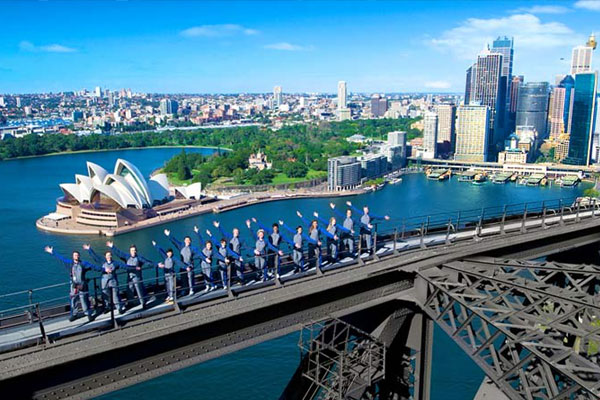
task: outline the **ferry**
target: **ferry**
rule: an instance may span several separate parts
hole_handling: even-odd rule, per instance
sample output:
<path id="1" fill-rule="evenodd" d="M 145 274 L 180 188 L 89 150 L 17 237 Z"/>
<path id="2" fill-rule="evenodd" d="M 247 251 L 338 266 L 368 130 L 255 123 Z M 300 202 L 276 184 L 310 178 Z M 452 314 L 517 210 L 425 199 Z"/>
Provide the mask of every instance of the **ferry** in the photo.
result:
<path id="1" fill-rule="evenodd" d="M 513 174 L 509 173 L 503 172 L 505 173 L 498 173 L 492 176 L 492 182 L 495 184 L 504 184 L 508 182 L 511 178 Z"/>
<path id="2" fill-rule="evenodd" d="M 390 184 L 396 184 L 402 182 L 402 178 L 398 177 L 399 178 L 394 178 L 389 181 Z"/>
<path id="3" fill-rule="evenodd" d="M 540 173 L 536 174 L 533 174 L 526 179 L 526 185 L 529 186 L 537 186 L 541 184 L 544 179 L 546 179 L 546 178 L 545 174 L 541 174 Z"/>
<path id="4" fill-rule="evenodd" d="M 487 180 L 487 176 L 483 173 L 478 173 L 473 179 L 471 183 L 474 185 L 483 185 Z"/>
<path id="5" fill-rule="evenodd" d="M 437 180 L 442 181 L 440 180 L 445 180 L 449 178 L 451 173 L 450 170 L 442 169 L 434 169 L 436 170 L 431 170 L 427 173 L 427 177 L 428 179 Z"/>
<path id="6" fill-rule="evenodd" d="M 558 182 L 561 187 L 573 187 L 577 186 L 580 181 L 579 177 L 575 176 L 566 176 L 556 181 Z"/>
<path id="7" fill-rule="evenodd" d="M 477 172 L 473 171 L 465 171 L 458 174 L 458 181 L 461 182 L 472 182 L 474 178 L 477 174 Z"/>

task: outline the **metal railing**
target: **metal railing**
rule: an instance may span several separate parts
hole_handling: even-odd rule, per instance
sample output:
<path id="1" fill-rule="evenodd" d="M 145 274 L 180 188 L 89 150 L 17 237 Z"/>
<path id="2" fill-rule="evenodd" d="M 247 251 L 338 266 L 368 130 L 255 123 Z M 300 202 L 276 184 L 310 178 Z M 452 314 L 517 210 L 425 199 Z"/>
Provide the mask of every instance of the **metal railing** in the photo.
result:
<path id="1" fill-rule="evenodd" d="M 246 285 L 249 281 L 260 280 L 265 271 L 254 268 L 253 256 L 248 258 L 252 261 L 242 263 L 241 280 L 236 265 L 232 260 L 226 268 L 226 281 L 222 281 L 219 267 L 213 266 L 210 276 L 203 276 L 200 266 L 193 268 L 196 276 L 192 289 L 197 293 L 199 289 L 216 288 L 210 296 L 183 296 L 188 289 L 186 271 L 176 273 L 176 287 L 173 308 L 180 312 L 185 312 L 181 304 L 189 305 L 224 296 L 234 297 L 240 292 L 274 284 L 279 286 L 290 280 L 294 280 L 311 274 L 322 275 L 329 270 L 378 260 L 382 257 L 399 254 L 400 252 L 448 244 L 461 240 L 478 239 L 483 236 L 520 232 L 525 232 L 529 229 L 562 225 L 598 217 L 600 204 L 596 199 L 580 198 L 568 198 L 490 207 L 412 217 L 397 218 L 375 224 L 372 237 L 372 251 L 365 253 L 366 245 L 364 236 L 356 234 L 352 237 L 355 253 L 350 253 L 338 242 L 339 258 L 331 261 L 326 239 L 317 253 L 313 254 L 303 251 L 306 268 L 298 272 L 299 266 L 293 262 L 292 250 L 281 255 L 275 253 L 264 256 L 267 262 L 268 280 L 262 284 Z M 38 323 L 43 337 L 45 337 L 43 321 L 51 317 L 69 314 L 71 296 L 56 296 L 57 289 L 68 293 L 70 284 L 64 283 L 0 295 L 0 304 L 4 303 L 9 305 L 0 310 L 0 334 L 3 327 Z M 143 267 L 144 302 L 150 307 L 162 304 L 167 295 L 164 276 L 156 265 Z M 90 306 L 96 316 L 109 309 L 113 326 L 119 325 L 110 300 L 103 297 L 99 275 L 89 279 L 89 292 Z M 137 297 L 129 294 L 127 272 L 119 272 L 118 277 L 119 284 L 117 289 L 121 299 L 124 292 L 128 294 L 123 308 L 133 308 L 140 302 Z"/>

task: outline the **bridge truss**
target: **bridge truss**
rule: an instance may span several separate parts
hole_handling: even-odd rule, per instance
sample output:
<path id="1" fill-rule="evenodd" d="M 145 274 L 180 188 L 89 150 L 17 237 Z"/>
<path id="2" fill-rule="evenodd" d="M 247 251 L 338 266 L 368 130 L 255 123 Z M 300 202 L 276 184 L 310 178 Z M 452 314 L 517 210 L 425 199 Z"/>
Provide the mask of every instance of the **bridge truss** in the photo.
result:
<path id="1" fill-rule="evenodd" d="M 439 267 L 419 271 L 416 286 L 421 290 L 420 299 L 423 309 L 483 370 L 510 399 L 577 399 L 600 398 L 600 307 L 599 300 L 600 266 L 507 260 L 480 257 L 446 263 Z"/>

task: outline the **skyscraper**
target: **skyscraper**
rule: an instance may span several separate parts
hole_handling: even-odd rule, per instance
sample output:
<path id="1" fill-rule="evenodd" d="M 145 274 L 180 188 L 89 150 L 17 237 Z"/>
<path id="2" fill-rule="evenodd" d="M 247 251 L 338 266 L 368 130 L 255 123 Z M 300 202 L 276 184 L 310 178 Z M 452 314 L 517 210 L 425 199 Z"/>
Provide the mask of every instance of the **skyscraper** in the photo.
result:
<path id="1" fill-rule="evenodd" d="M 436 104 L 435 110 L 438 116 L 438 129 L 437 142 L 443 145 L 446 151 L 452 151 L 455 145 L 455 130 L 456 108 L 455 104 Z"/>
<path id="2" fill-rule="evenodd" d="M 21 99 L 20 97 L 16 97 L 16 107 L 20 108 L 21 106 Z"/>
<path id="3" fill-rule="evenodd" d="M 96 86 L 94 92 L 94 96 L 98 98 L 100 98 L 102 96 L 102 92 L 100 86 Z"/>
<path id="4" fill-rule="evenodd" d="M 503 55 L 491 52 L 487 47 L 477 57 L 474 85 L 472 89 L 470 104 L 479 104 L 489 107 L 489 128 L 488 133 L 490 137 L 487 142 L 490 147 L 491 156 L 493 157 L 498 149 L 497 146 L 503 144 L 504 138 L 502 128 L 499 124 L 498 116 L 503 114 L 505 107 L 503 94 L 506 86 L 501 78 L 502 63 Z"/>
<path id="5" fill-rule="evenodd" d="M 276 108 L 280 107 L 282 103 L 282 90 L 281 86 L 275 86 L 273 90 L 273 107 Z"/>
<path id="6" fill-rule="evenodd" d="M 481 162 L 488 161 L 488 148 L 489 130 L 490 110 L 488 106 L 484 105 L 460 105 L 457 110 L 456 138 L 455 155 L 454 153 L 455 160 L 460 161 Z"/>
<path id="7" fill-rule="evenodd" d="M 424 152 L 423 157 L 430 159 L 436 158 L 437 154 L 438 128 L 438 115 L 434 112 L 426 112 L 424 116 L 423 150 Z"/>
<path id="8" fill-rule="evenodd" d="M 466 79 L 465 88 L 464 103 L 465 105 L 469 105 L 471 101 L 472 97 L 472 93 L 474 86 L 475 73 L 476 69 L 476 64 L 475 64 L 471 66 L 466 70 Z"/>
<path id="9" fill-rule="evenodd" d="M 337 103 L 338 110 L 343 109 L 347 107 L 347 85 L 345 81 L 339 81 L 338 84 L 338 97 L 337 95 L 338 101 L 338 105 Z"/>
<path id="10" fill-rule="evenodd" d="M 517 105 L 516 122 L 516 126 L 532 126 L 536 129 L 538 137 L 542 139 L 546 137 L 547 115 L 548 107 L 549 85 L 547 82 L 530 82 L 520 86 Z"/>
<path id="11" fill-rule="evenodd" d="M 338 81 L 338 91 L 337 102 L 338 100 L 337 108 L 337 112 L 338 120 L 343 121 L 351 118 L 351 114 L 350 110 L 347 106 L 347 85 L 345 81 Z"/>
<path id="12" fill-rule="evenodd" d="M 557 85 L 551 92 L 548 117 L 548 129 L 550 137 L 557 139 L 562 132 L 568 133 L 570 129 L 570 125 L 572 112 L 574 80 L 570 75 L 566 75 L 559 81 Z"/>
<path id="13" fill-rule="evenodd" d="M 168 99 L 162 99 L 160 102 L 159 110 L 160 110 L 161 115 L 166 115 L 171 114 L 176 115 L 178 111 L 178 102 L 174 100 Z"/>
<path id="14" fill-rule="evenodd" d="M 572 55 L 570 75 L 574 75 L 580 73 L 590 72 L 592 63 L 592 56 L 593 48 L 586 46 L 578 46 L 572 49 Z"/>
<path id="15" fill-rule="evenodd" d="M 510 133 L 510 119 L 509 115 L 510 95 L 510 87 L 512 79 L 513 59 L 514 55 L 513 42 L 513 38 L 509 38 L 505 36 L 504 38 L 498 37 L 492 44 L 492 52 L 495 53 L 502 54 L 502 62 L 500 90 L 500 101 L 503 105 L 502 113 L 497 114 L 498 122 L 498 126 L 504 136 Z"/>
<path id="16" fill-rule="evenodd" d="M 564 160 L 565 163 L 579 165 L 590 165 L 591 149 L 596 112 L 597 80 L 598 76 L 597 72 L 589 72 L 587 73 L 578 73 L 575 77 L 575 81 L 571 129 L 570 134 L 568 158 Z"/>
<path id="17" fill-rule="evenodd" d="M 5 98 L 1 96 L 0 97 L 0 107 L 5 107 L 6 105 Z"/>
<path id="18" fill-rule="evenodd" d="M 378 94 L 374 94 L 371 99 L 371 113 L 373 117 L 383 117 L 384 115 L 387 110 L 387 98 L 384 96 Z"/>

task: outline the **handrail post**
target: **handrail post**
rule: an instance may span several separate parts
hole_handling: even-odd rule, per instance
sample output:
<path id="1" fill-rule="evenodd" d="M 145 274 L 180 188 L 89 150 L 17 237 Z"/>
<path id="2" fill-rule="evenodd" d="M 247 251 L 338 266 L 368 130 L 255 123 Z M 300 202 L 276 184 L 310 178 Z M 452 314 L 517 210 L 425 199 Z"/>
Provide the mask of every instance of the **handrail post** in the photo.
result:
<path id="1" fill-rule="evenodd" d="M 420 232 L 420 247 L 423 249 L 427 248 L 424 242 L 424 231 L 425 227 L 423 222 L 421 225 Z"/>
<path id="2" fill-rule="evenodd" d="M 359 233 L 358 238 L 358 253 L 357 251 L 358 262 L 360 265 L 364 265 L 364 262 L 362 258 L 362 233 Z"/>
<path id="3" fill-rule="evenodd" d="M 564 204 L 562 204 L 562 200 L 560 200 L 560 216 L 559 223 L 562 227 L 564 224 Z"/>
<path id="4" fill-rule="evenodd" d="M 543 229 L 547 229 L 546 220 L 546 209 L 545 200 L 542 204 L 543 208 L 542 213 L 542 227 Z"/>
<path id="5" fill-rule="evenodd" d="M 94 286 L 94 306 L 97 311 L 99 302 L 98 297 L 98 290 L 97 277 L 95 277 L 93 278 Z"/>
<path id="6" fill-rule="evenodd" d="M 37 317 L 41 335 L 44 342 L 44 343 L 48 343 L 48 339 L 46 334 L 41 315 L 39 303 L 37 303 L 35 307 Z"/>
<path id="7" fill-rule="evenodd" d="M 460 223 L 461 217 L 461 213 L 459 210 L 457 217 L 457 222 L 455 232 L 460 231 Z"/>
<path id="8" fill-rule="evenodd" d="M 594 219 L 595 217 L 595 212 L 597 204 L 596 205 L 597 200 L 595 197 L 592 202 L 592 213 L 591 218 Z"/>
<path id="9" fill-rule="evenodd" d="M 32 298 L 33 290 L 29 288 L 28 293 L 29 311 L 29 317 L 30 323 L 33 323 L 34 309 L 32 302 Z"/>
<path id="10" fill-rule="evenodd" d="M 174 278 L 174 282 L 173 301 L 176 313 L 181 313 L 181 308 L 180 310 L 179 304 L 177 300 L 177 292 L 178 294 L 177 285 L 177 281 L 178 275 L 181 273 L 175 273 Z"/>
<path id="11" fill-rule="evenodd" d="M 376 229 L 373 233 L 373 258 L 374 260 L 379 261 L 379 258 L 377 254 L 377 231 Z"/>
<path id="12" fill-rule="evenodd" d="M 580 220 L 580 212 L 581 200 L 578 200 L 577 203 L 576 213 L 575 222 L 579 222 Z"/>
<path id="13" fill-rule="evenodd" d="M 525 233 L 527 232 L 526 227 L 527 209 L 527 203 L 525 203 L 525 207 L 524 208 L 522 221 L 521 228 L 521 233 Z"/>
<path id="14" fill-rule="evenodd" d="M 503 235 L 506 233 L 505 230 L 505 225 L 507 208 L 506 203 L 503 208 L 503 214 L 501 222 L 500 230 L 500 234 Z"/>
<path id="15" fill-rule="evenodd" d="M 231 263 L 227 263 L 226 268 L 226 281 L 228 297 L 233 297 L 233 293 L 231 287 Z M 277 275 L 275 275 L 275 276 L 277 280 Z"/>
<path id="16" fill-rule="evenodd" d="M 483 230 L 485 217 L 485 208 L 482 208 L 482 211 L 480 217 L 480 230 Z"/>
<path id="17" fill-rule="evenodd" d="M 430 221 L 430 216 L 428 215 L 427 217 L 425 229 L 425 234 L 427 234 L 429 229 Z"/>
<path id="18" fill-rule="evenodd" d="M 447 224 L 447 229 L 445 241 L 446 245 L 450 245 L 451 244 L 450 237 L 450 231 L 451 223 L 452 219 L 450 217 Z"/>
<path id="19" fill-rule="evenodd" d="M 398 254 L 397 247 L 397 243 L 398 235 L 397 228 L 394 228 L 393 245 L 393 254 Z"/>
<path id="20" fill-rule="evenodd" d="M 115 329 L 117 328 L 117 324 L 115 319 L 114 310 L 114 294 L 113 290 L 116 288 L 110 287 L 109 286 L 110 292 L 110 312 L 111 322 L 114 330 Z M 117 290 L 118 292 L 118 288 L 117 286 Z"/>
<path id="21" fill-rule="evenodd" d="M 276 285 L 277 286 L 281 286 L 281 283 L 279 271 L 280 261 L 280 257 L 278 253 L 275 253 L 274 262 L 274 278 Z M 230 275 L 228 275 L 228 279 L 230 280 Z"/>

